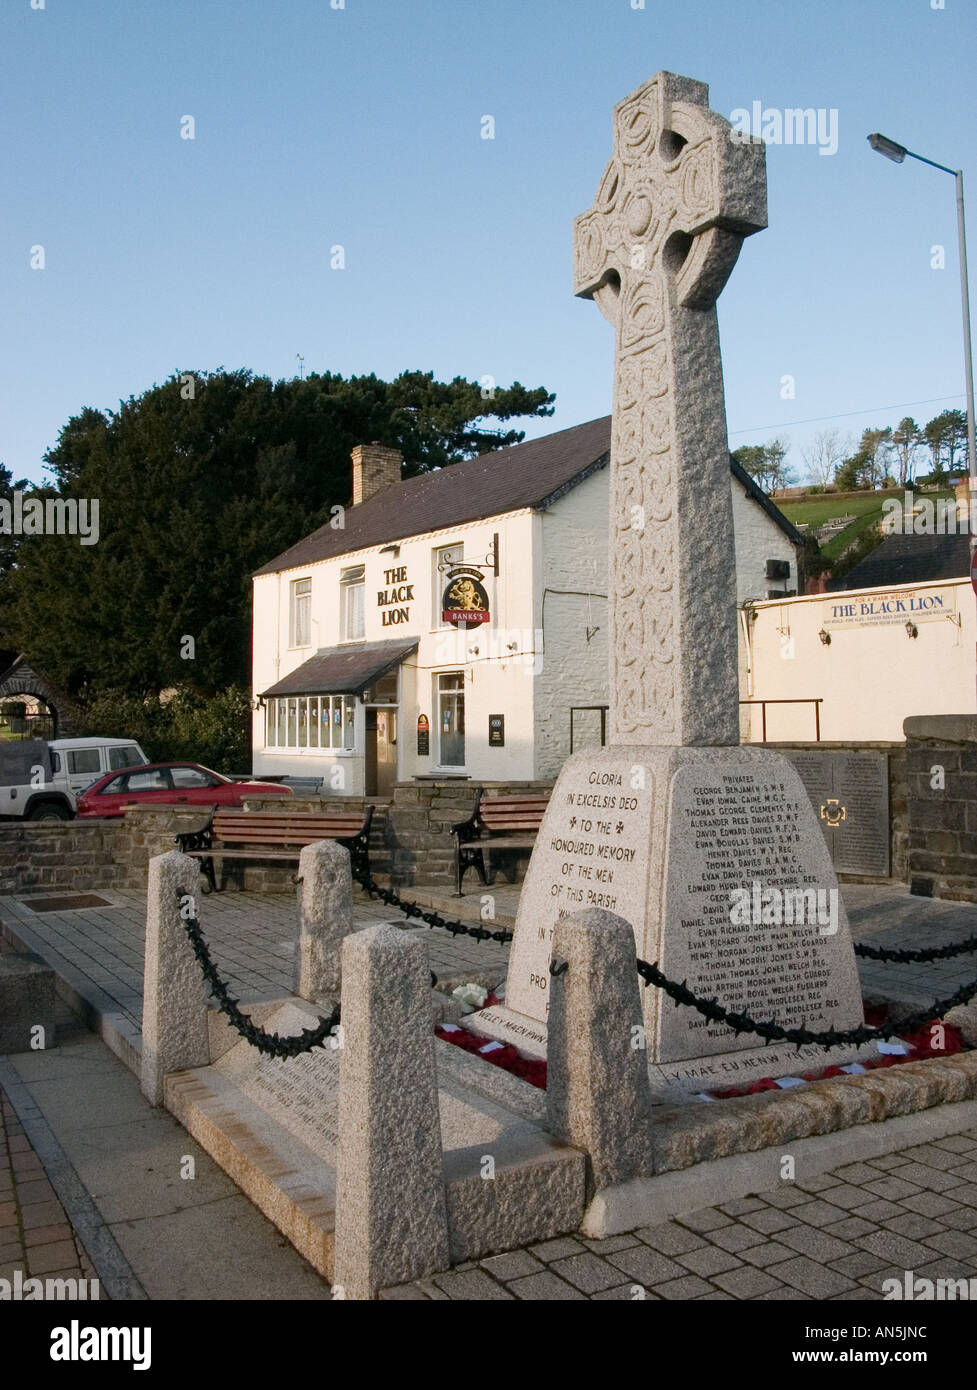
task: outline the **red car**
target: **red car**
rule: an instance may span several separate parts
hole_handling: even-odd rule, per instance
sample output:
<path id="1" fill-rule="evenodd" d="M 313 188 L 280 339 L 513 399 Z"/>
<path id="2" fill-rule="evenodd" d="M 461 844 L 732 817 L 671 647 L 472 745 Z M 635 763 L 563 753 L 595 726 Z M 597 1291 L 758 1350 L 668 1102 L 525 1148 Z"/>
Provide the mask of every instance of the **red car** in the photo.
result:
<path id="1" fill-rule="evenodd" d="M 142 765 L 104 776 L 78 796 L 78 817 L 120 817 L 127 807 L 135 805 L 241 805 L 245 797 L 256 795 L 291 795 L 291 788 L 274 783 L 255 781 L 235 781 L 194 763 L 177 762 Z"/>

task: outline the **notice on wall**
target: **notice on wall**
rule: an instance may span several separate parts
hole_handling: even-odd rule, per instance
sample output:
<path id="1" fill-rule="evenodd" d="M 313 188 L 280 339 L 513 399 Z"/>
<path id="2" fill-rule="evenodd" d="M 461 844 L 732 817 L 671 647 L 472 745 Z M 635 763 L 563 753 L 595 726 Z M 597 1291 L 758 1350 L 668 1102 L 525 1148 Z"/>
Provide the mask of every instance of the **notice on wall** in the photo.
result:
<path id="1" fill-rule="evenodd" d="M 417 755 L 426 757 L 430 755 L 430 725 L 427 715 L 422 713 L 418 716 L 417 723 Z"/>
<path id="2" fill-rule="evenodd" d="M 869 876 L 888 877 L 890 872 L 890 835 L 888 761 L 884 752 L 869 751 L 856 753 L 834 750 L 811 750 L 800 751 L 782 750 L 795 767 L 808 793 L 827 843 L 836 872 Z"/>
<path id="3" fill-rule="evenodd" d="M 955 616 L 957 588 L 949 586 L 945 588 L 904 589 L 852 596 L 838 592 L 822 605 L 821 619 L 823 630 L 887 625 L 895 623 L 942 621 Z"/>

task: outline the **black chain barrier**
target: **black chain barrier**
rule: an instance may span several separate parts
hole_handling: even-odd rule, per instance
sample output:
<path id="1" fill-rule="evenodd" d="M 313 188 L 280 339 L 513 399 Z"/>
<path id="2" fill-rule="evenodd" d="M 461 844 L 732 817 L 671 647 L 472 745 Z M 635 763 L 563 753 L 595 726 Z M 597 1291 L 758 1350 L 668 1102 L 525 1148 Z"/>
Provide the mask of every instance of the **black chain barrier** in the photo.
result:
<path id="1" fill-rule="evenodd" d="M 340 1010 L 338 1006 L 328 1018 L 324 1018 L 313 1028 L 305 1029 L 297 1035 L 286 1037 L 265 1031 L 256 1025 L 238 1007 L 239 1001 L 231 996 L 228 986 L 221 978 L 212 959 L 199 922 L 195 917 L 184 917 L 180 914 L 192 949 L 218 1006 L 241 1036 L 261 1053 L 281 1058 L 290 1058 L 324 1045 L 340 1022 Z M 182 901 L 183 895 L 177 894 Z"/>
<path id="2" fill-rule="evenodd" d="M 431 927 L 442 927 L 454 936 L 467 935 L 478 941 L 493 940 L 503 945 L 514 940 L 514 934 L 504 929 L 491 930 L 478 926 L 473 926 L 457 919 L 447 919 L 435 910 L 424 910 L 419 904 L 405 901 L 398 894 L 378 884 L 367 871 L 353 864 L 352 877 L 373 897 L 377 897 L 390 906 L 395 907 L 409 917 L 421 920 Z"/>
<path id="3" fill-rule="evenodd" d="M 977 951 L 977 936 L 972 936 L 961 942 L 953 945 L 921 950 L 909 949 L 889 950 L 864 944 L 854 944 L 855 954 L 865 958 L 888 962 L 907 963 L 927 963 Z"/>
<path id="4" fill-rule="evenodd" d="M 913 1032 L 977 996 L 977 980 L 960 988 L 952 995 L 901 1021 L 870 1028 L 864 1024 L 849 1030 L 828 1029 L 817 1033 L 802 1026 L 787 1029 L 773 1020 L 757 1021 L 746 1014 L 726 1010 L 713 999 L 698 998 L 685 984 L 668 979 L 656 965 L 638 959 L 637 972 L 647 985 L 658 987 L 679 1006 L 691 1007 L 710 1022 L 723 1024 L 737 1034 L 752 1033 L 769 1042 L 778 1041 L 829 1048 L 870 1042 Z M 212 961 L 199 921 L 194 917 L 182 918 L 191 947 L 218 1006 L 241 1036 L 262 1053 L 283 1058 L 296 1056 L 325 1044 L 341 1020 L 339 1007 L 317 1025 L 289 1038 L 264 1031 L 242 1013 Z M 493 940 L 503 945 L 513 940 L 513 933 L 504 929 L 491 930 L 444 917 L 434 909 L 426 910 L 378 884 L 366 870 L 355 868 L 352 876 L 369 893 L 408 916 L 457 935 L 466 935 L 478 941 Z M 918 963 L 950 958 L 977 949 L 977 936 L 955 945 L 925 950 L 889 950 L 855 945 L 856 954 L 878 960 Z M 549 970 L 559 976 L 567 966 L 553 963 Z M 432 971 L 432 986 L 437 984 Z"/>
<path id="5" fill-rule="evenodd" d="M 714 999 L 698 998 L 685 984 L 669 980 L 656 966 L 638 959 L 636 969 L 646 984 L 662 989 L 676 1004 L 691 1007 L 710 1021 L 724 1024 L 737 1033 L 754 1033 L 768 1042 L 785 1041 L 800 1045 L 815 1045 L 826 1049 L 840 1045 L 865 1043 L 913 1032 L 927 1023 L 942 1017 L 952 1008 L 968 1003 L 977 993 L 977 979 L 946 999 L 935 1001 L 931 1008 L 895 1023 L 874 1028 L 864 1025 L 845 1031 L 832 1029 L 816 1032 L 801 1027 L 785 1028 L 772 1020 L 756 1021 L 746 1014 L 726 1010 Z M 429 927 L 441 927 L 456 935 L 466 934 L 477 940 L 494 940 L 503 944 L 513 940 L 513 933 L 502 929 L 494 931 L 445 918 L 433 910 L 425 911 L 418 904 L 404 901 L 397 893 L 378 884 L 366 870 L 353 866 L 353 877 L 367 892 L 411 917 L 424 921 Z M 977 936 L 958 944 L 925 950 L 895 950 L 855 945 L 856 954 L 879 960 L 907 963 L 917 963 L 945 959 L 977 949 Z M 550 974 L 557 975 L 564 973 L 567 964 L 550 965 Z"/>
<path id="6" fill-rule="evenodd" d="M 685 984 L 671 981 L 655 966 L 638 959 L 637 968 L 646 985 L 652 985 L 664 991 L 676 1004 L 691 1007 L 710 1021 L 726 1025 L 736 1033 L 753 1033 L 769 1041 L 784 1041 L 799 1045 L 816 1045 L 826 1049 L 843 1044 L 860 1044 L 910 1033 L 943 1016 L 952 1008 L 968 1003 L 977 993 L 977 980 L 963 986 L 952 996 L 935 1002 L 930 1008 L 896 1022 L 874 1027 L 862 1025 L 854 1029 L 843 1031 L 832 1029 L 820 1032 L 813 1032 L 803 1027 L 785 1028 L 771 1020 L 755 1021 L 748 1014 L 728 1011 L 715 1001 L 698 998 Z"/>

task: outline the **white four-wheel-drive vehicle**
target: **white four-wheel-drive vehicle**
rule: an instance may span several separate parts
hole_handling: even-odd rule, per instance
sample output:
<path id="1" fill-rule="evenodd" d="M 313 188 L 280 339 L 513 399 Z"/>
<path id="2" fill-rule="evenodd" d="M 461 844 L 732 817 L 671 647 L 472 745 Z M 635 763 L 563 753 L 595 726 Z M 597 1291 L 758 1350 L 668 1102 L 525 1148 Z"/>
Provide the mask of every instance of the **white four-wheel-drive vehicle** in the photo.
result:
<path id="1" fill-rule="evenodd" d="M 77 808 L 76 796 L 109 772 L 148 763 L 147 756 L 133 739 L 83 737 L 51 740 L 0 741 L 0 820 L 13 819 L 35 821 L 69 820 L 75 816 Z"/>

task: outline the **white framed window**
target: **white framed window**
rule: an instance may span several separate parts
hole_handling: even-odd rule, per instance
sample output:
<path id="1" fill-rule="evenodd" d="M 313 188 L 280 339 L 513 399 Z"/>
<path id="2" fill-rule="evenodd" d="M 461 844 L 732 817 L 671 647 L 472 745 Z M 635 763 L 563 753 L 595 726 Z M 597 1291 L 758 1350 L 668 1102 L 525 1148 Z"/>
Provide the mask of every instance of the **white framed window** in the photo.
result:
<path id="1" fill-rule="evenodd" d="M 439 673 L 436 678 L 436 699 L 439 763 L 440 767 L 465 767 L 465 676 L 463 671 Z"/>
<path id="2" fill-rule="evenodd" d="M 342 640 L 349 641 L 362 639 L 365 635 L 365 565 L 360 565 L 341 570 L 340 587 Z"/>
<path id="3" fill-rule="evenodd" d="M 311 577 L 291 581 L 290 587 L 290 617 L 289 621 L 290 647 L 303 647 L 311 645 Z"/>
<path id="4" fill-rule="evenodd" d="M 304 695 L 268 699 L 266 706 L 266 747 L 296 748 L 328 751 L 332 750 L 355 751 L 355 697 L 351 695 Z"/>
<path id="5" fill-rule="evenodd" d="M 432 620 L 431 627 L 437 629 L 448 629 L 451 625 L 442 622 L 442 600 L 448 579 L 448 567 L 452 564 L 458 565 L 464 562 L 464 543 L 456 543 L 451 545 L 433 549 L 432 554 L 433 587 L 432 602 Z"/>

